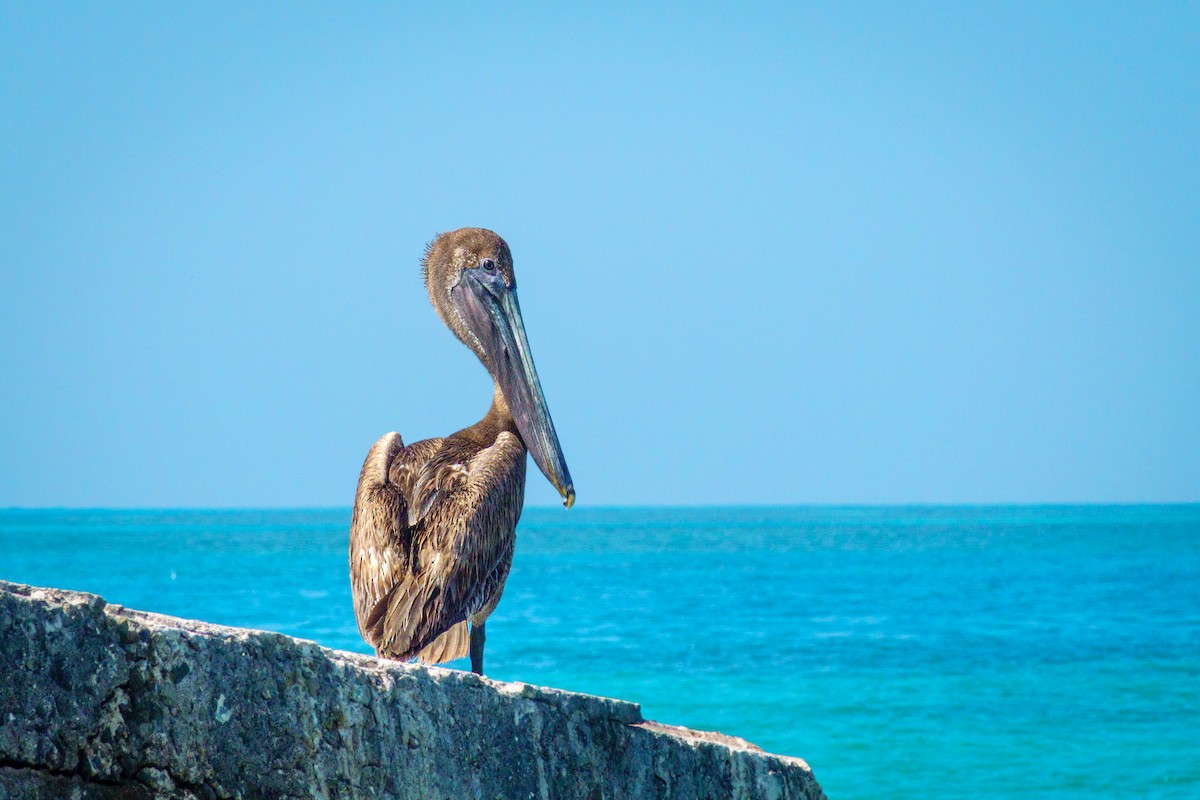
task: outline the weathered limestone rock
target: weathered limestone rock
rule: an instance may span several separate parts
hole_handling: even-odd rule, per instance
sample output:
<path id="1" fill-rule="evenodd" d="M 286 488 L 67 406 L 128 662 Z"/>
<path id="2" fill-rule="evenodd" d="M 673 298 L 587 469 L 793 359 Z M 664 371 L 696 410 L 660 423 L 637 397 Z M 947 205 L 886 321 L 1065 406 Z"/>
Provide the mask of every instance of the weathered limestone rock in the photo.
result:
<path id="1" fill-rule="evenodd" d="M 686 798 L 824 798 L 808 766 L 799 759 L 770 755 L 739 739 L 645 722 L 636 704 L 514 683 L 499 683 L 467 673 L 395 663 L 329 649 L 279 634 L 222 627 L 125 609 L 88 594 L 0 583 L 0 798 L 105 800 L 231 798 Z"/>

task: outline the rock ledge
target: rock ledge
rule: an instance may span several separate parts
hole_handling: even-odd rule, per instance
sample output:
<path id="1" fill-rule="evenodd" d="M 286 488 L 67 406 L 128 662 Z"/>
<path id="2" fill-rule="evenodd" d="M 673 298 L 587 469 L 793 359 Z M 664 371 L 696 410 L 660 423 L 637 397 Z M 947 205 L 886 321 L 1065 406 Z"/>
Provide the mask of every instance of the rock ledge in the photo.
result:
<path id="1" fill-rule="evenodd" d="M 824 799 L 820 788 L 803 760 L 768 754 L 740 739 L 644 721 L 637 704 L 517 683 L 501 683 L 463 672 L 401 664 L 329 649 L 280 634 L 224 627 L 126 609 L 89 594 L 0 582 L 0 798 L 42 798 L 214 800 L 228 798 L 608 798 L 717 798 Z"/>

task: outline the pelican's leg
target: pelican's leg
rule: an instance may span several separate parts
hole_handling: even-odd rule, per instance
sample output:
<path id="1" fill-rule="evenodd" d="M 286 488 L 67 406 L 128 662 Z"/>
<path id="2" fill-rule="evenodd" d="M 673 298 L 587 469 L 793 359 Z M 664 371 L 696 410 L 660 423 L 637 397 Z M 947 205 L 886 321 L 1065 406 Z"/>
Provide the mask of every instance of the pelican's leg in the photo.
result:
<path id="1" fill-rule="evenodd" d="M 471 625 L 470 636 L 470 655 L 472 670 L 475 674 L 483 675 L 483 654 L 486 636 L 485 631 L 485 622 Z"/>

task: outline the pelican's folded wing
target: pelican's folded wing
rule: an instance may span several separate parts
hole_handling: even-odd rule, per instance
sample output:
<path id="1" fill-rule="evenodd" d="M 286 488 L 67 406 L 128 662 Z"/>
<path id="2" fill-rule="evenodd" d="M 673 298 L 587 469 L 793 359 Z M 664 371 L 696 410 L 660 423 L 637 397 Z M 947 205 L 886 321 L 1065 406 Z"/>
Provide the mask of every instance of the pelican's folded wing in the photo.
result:
<path id="1" fill-rule="evenodd" d="M 378 650 L 378 645 L 367 624 L 372 612 L 381 599 L 387 595 L 396 582 L 396 575 L 408 573 L 413 533 L 406 520 L 406 499 L 388 477 L 393 464 L 405 449 L 399 433 L 391 432 L 380 438 L 371 448 L 361 469 L 352 518 L 350 536 L 350 573 L 355 612 L 360 632 L 366 641 Z"/>

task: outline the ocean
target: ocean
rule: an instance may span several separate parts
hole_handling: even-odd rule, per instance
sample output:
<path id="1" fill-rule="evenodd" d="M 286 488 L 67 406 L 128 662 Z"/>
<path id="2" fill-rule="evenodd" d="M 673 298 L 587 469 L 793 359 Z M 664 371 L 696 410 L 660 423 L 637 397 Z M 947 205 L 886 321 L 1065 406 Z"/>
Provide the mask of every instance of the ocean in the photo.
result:
<path id="1" fill-rule="evenodd" d="M 1200 797 L 1200 505 L 1163 506 L 664 508 L 527 509 L 519 527 L 516 557 L 503 599 L 488 625 L 487 675 L 637 701 L 648 719 L 739 735 L 771 751 L 805 758 L 831 800 L 888 797 L 989 798 Z M 351 608 L 346 551 L 349 510 L 0 510 L 0 579 L 89 591 L 126 606 L 225 624 L 284 632 L 339 649 L 370 653 L 358 635 Z"/>

